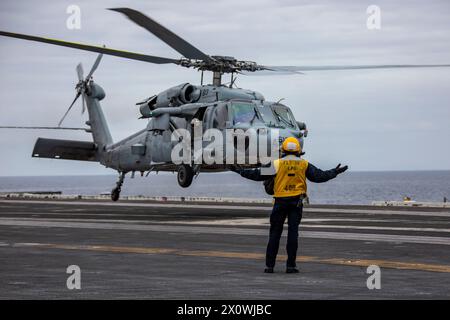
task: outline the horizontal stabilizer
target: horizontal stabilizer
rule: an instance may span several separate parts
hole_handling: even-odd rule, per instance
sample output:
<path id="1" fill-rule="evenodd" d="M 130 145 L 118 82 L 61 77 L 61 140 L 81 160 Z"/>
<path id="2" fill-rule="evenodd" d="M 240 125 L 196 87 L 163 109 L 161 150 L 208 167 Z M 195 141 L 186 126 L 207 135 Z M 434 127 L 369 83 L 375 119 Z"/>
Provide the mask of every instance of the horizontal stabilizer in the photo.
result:
<path id="1" fill-rule="evenodd" d="M 38 138 L 34 147 L 32 157 L 46 158 L 57 159 L 76 160 L 81 161 L 98 161 L 95 143 L 86 141 L 60 140 L 54 139 Z"/>

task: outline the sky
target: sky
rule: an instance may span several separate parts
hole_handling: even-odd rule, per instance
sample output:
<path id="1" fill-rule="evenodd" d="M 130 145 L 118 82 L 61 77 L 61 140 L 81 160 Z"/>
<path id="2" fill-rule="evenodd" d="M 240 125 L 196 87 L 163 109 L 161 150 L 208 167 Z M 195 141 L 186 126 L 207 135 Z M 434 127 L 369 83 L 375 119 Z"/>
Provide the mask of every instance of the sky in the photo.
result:
<path id="1" fill-rule="evenodd" d="M 206 53 L 212 55 L 227 55 L 268 65 L 441 64 L 450 64 L 450 1 L 303 1 L 247 0 L 205 1 L 201 0 L 123 1 L 37 1 L 5 0 L 0 2 L 0 30 L 54 38 L 178 59 L 180 55 L 154 36 L 119 14 L 105 9 L 113 7 L 131 7 L 155 19 Z M 334 71 L 311 71 L 301 75 L 239 76 L 237 86 L 261 92 L 267 100 L 274 101 L 284 98 L 283 103 L 291 107 L 296 119 L 308 123 L 309 135 L 305 142 L 305 157 L 317 166 L 327 169 L 342 161 L 355 171 L 404 170 L 450 170 L 450 68 Z M 56 125 L 75 95 L 76 65 L 81 61 L 87 73 L 97 56 L 93 53 L 0 36 L 0 125 Z M 175 85 L 186 82 L 199 84 L 200 72 L 171 65 L 157 65 L 105 55 L 93 78 L 107 91 L 102 104 L 114 140 L 119 140 L 145 127 L 147 120 L 140 120 L 135 103 Z M 91 135 L 82 132 L 0 130 L 0 176 L 105 174 L 114 172 L 95 163 L 32 158 L 31 153 L 37 137 L 79 140 L 91 140 Z M 65 24 L 70 15 L 66 13 L 68 5 L 77 5 L 81 11 L 81 29 L 70 30 Z M 377 5 L 381 11 L 381 29 L 369 30 L 366 23 L 369 16 L 366 11 L 369 5 Z M 81 115 L 81 105 L 77 104 L 67 118 L 65 126 L 83 127 L 87 114 Z"/>

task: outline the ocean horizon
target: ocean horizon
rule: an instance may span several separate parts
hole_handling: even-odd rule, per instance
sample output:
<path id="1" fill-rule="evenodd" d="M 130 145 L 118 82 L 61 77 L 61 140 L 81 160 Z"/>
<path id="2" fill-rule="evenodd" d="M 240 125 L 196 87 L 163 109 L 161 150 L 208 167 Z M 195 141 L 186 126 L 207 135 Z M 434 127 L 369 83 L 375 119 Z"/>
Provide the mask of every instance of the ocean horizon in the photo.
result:
<path id="1" fill-rule="evenodd" d="M 402 200 L 405 195 L 416 201 L 442 202 L 444 198 L 450 198 L 450 170 L 441 170 L 437 171 L 350 171 L 328 182 L 319 184 L 308 182 L 308 194 L 312 204 L 370 204 L 374 201 Z M 183 188 L 178 186 L 176 174 L 163 172 L 158 174 L 152 173 L 147 177 L 142 177 L 137 172 L 134 179 L 127 175 L 122 191 L 122 195 L 163 196 L 249 198 L 271 198 L 265 193 L 261 182 L 256 182 L 245 179 L 233 172 L 213 173 L 200 173 L 189 188 Z M 66 195 L 97 195 L 110 192 L 115 185 L 118 175 L 110 174 L 104 175 L 23 176 L 0 176 L 0 192 L 61 192 Z"/>

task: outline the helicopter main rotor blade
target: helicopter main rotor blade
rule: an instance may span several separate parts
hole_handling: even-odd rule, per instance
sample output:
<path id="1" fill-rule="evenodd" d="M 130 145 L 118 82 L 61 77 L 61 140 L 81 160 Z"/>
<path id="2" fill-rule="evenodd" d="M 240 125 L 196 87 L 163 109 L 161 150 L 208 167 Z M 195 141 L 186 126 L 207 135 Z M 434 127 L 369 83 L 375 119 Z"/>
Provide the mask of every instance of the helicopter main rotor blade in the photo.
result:
<path id="1" fill-rule="evenodd" d="M 81 91 L 78 91 L 73 101 L 61 119 L 58 124 L 58 127 L 60 127 L 65 118 L 77 100 L 80 96 L 81 95 Z"/>
<path id="2" fill-rule="evenodd" d="M 154 56 L 131 52 L 118 50 L 104 47 L 83 44 L 54 39 L 47 38 L 15 33 L 8 32 L 4 31 L 0 31 L 0 35 L 15 38 L 45 43 L 78 49 L 88 51 L 100 53 L 135 60 L 158 64 L 167 64 L 169 63 L 180 64 L 179 60 L 168 58 Z"/>
<path id="3" fill-rule="evenodd" d="M 0 129 L 23 129 L 42 130 L 80 130 L 84 131 L 89 130 L 89 128 L 85 128 L 65 127 L 61 127 L 41 126 L 0 126 Z"/>
<path id="4" fill-rule="evenodd" d="M 97 68 L 102 58 L 103 54 L 100 53 L 96 59 L 89 73 L 86 78 L 86 81 L 90 79 Z"/>
<path id="5" fill-rule="evenodd" d="M 254 71 L 241 71 L 237 73 L 244 75 L 245 76 L 253 76 L 282 75 L 304 75 L 304 73 L 297 70 L 292 69 L 292 70 L 287 69 L 283 69 L 287 67 L 258 66 L 260 68 Z"/>
<path id="6" fill-rule="evenodd" d="M 166 28 L 147 16 L 138 11 L 128 8 L 110 8 L 109 10 L 115 11 L 123 14 L 129 18 L 132 21 L 150 32 L 175 50 L 180 53 L 185 57 L 190 59 L 194 59 L 208 61 L 212 61 L 213 59 L 174 33 Z"/>
<path id="7" fill-rule="evenodd" d="M 313 71 L 325 71 L 348 70 L 374 69 L 383 69 L 406 68 L 418 68 L 441 67 L 450 67 L 450 64 L 438 64 L 416 65 L 407 64 L 403 65 L 364 65 L 330 66 L 264 66 L 264 70 L 275 72 L 287 73 L 288 72 Z"/>

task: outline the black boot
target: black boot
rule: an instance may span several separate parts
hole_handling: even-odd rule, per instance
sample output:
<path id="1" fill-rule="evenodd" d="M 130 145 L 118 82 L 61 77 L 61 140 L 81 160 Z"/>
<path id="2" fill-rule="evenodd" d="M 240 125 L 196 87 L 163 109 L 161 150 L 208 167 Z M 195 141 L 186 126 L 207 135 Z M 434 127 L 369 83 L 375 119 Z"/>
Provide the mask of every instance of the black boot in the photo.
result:
<path id="1" fill-rule="evenodd" d="M 274 273 L 274 268 L 272 267 L 266 267 L 264 271 L 264 273 Z"/>
<path id="2" fill-rule="evenodd" d="M 287 273 L 299 273 L 299 270 L 295 267 L 287 267 L 286 272 Z"/>

